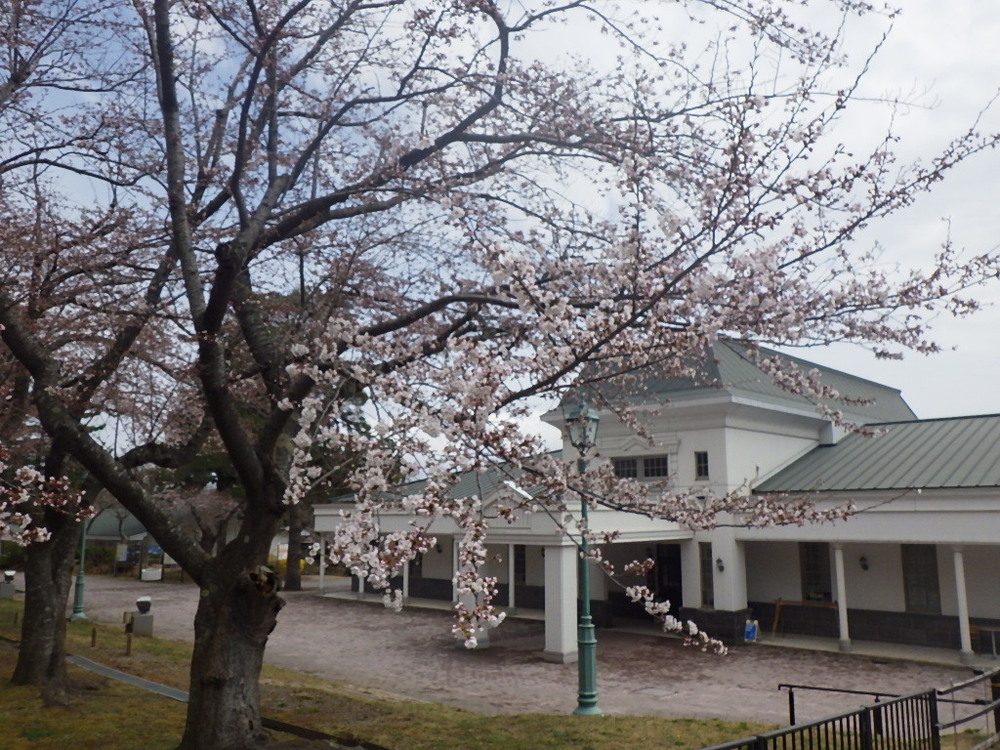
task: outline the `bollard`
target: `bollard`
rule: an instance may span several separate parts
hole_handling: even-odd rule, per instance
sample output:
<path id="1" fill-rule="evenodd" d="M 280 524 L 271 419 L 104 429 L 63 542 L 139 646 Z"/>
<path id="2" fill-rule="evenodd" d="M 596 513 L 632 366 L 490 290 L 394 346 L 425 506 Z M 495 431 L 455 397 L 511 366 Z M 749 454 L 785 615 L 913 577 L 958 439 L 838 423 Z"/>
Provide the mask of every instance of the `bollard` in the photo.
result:
<path id="1" fill-rule="evenodd" d="M 138 636 L 153 637 L 153 616 L 150 611 L 151 607 L 151 598 L 147 596 L 137 598 L 136 603 L 137 612 L 131 613 L 131 632 Z"/>
<path id="2" fill-rule="evenodd" d="M 97 642 L 97 628 L 93 626 L 91 636 L 91 648 L 96 648 Z"/>

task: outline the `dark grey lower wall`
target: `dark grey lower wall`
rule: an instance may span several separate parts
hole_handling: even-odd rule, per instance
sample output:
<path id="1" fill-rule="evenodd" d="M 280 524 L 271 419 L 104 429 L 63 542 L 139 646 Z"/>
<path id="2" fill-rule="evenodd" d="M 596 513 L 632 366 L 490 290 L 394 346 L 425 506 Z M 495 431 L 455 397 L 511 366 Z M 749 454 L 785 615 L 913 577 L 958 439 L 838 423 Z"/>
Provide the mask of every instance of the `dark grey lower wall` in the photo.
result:
<path id="1" fill-rule="evenodd" d="M 954 649 L 961 648 L 958 617 L 945 615 L 883 611 L 848 608 L 848 624 L 851 639 L 898 643 L 910 645 Z M 823 636 L 837 638 L 839 634 L 837 610 L 830 608 L 784 603 L 777 632 L 782 633 Z M 774 622 L 775 603 L 753 601 L 750 606 L 754 618 L 759 620 L 762 632 L 770 633 Z M 975 636 L 972 645 L 974 651 L 988 653 L 991 649 L 989 634 Z M 970 618 L 971 626 L 1000 627 L 1000 621 L 982 618 Z"/>
<path id="2" fill-rule="evenodd" d="M 743 642 L 746 620 L 750 618 L 751 610 L 745 609 L 736 611 L 701 609 L 695 608 L 681 607 L 679 617 L 683 622 L 692 621 L 711 636 L 728 644 L 739 643 Z"/>

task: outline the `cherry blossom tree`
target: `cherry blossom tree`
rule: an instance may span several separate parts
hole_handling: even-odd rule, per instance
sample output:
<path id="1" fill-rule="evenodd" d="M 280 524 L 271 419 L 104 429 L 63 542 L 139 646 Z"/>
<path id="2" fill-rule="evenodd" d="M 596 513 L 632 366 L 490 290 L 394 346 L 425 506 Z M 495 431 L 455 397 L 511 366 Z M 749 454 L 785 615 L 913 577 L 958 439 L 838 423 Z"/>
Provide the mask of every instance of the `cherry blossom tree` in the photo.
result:
<path id="1" fill-rule="evenodd" d="M 283 518 L 324 474 L 316 454 L 351 457 L 346 480 L 358 501 L 333 553 L 376 585 L 433 543 L 430 521 L 450 517 L 460 526 L 458 633 L 468 640 L 501 619 L 490 603 L 494 584 L 480 574 L 489 526 L 480 497 L 451 497 L 456 474 L 499 467 L 538 486 L 530 501 L 511 496 L 501 514 L 573 515 L 573 491 L 613 507 L 706 527 L 724 513 L 755 523 L 808 521 L 813 511 L 735 494 L 700 499 L 666 486 L 653 495 L 596 469 L 581 480 L 522 426 L 535 401 L 582 390 L 627 394 L 642 387 L 643 373 L 686 377 L 719 335 L 741 340 L 781 386 L 813 398 L 835 418 L 834 393 L 756 353 L 755 343 L 803 345 L 852 340 L 891 356 L 904 349 L 933 350 L 923 320 L 933 308 L 964 315 L 977 307 L 970 288 L 998 272 L 995 256 L 965 257 L 946 246 L 912 271 L 888 269 L 857 243 L 866 225 L 905 208 L 956 164 L 996 143 L 970 129 L 924 163 L 896 165 L 891 132 L 860 150 L 842 146 L 834 126 L 855 103 L 859 69 L 840 58 L 842 19 L 879 14 L 855 0 L 646 3 L 389 0 L 234 2 L 152 0 L 107 15 L 121 60 L 134 74 L 123 87 L 102 94 L 100 113 L 130 127 L 112 132 L 113 148 L 58 151 L 67 167 L 101 156 L 100 210 L 128 215 L 90 243 L 128 259 L 103 266 L 108 281 L 96 286 L 106 347 L 53 348 L 45 335 L 62 314 L 79 309 L 84 294 L 35 318 L 28 297 L 7 277 L 0 284 L 0 339 L 27 374 L 31 403 L 46 434 L 135 515 L 200 586 L 184 748 L 252 747 L 264 743 L 256 678 L 282 603 L 266 554 Z M 239 482 L 239 528 L 224 545 L 207 548 L 160 503 L 135 469 L 209 444 L 221 446 Z M 117 403 L 103 386 L 121 373 L 151 386 L 133 396 L 148 407 L 128 410 L 138 438 L 121 450 L 88 426 Z M 384 508 L 404 508 L 418 520 L 410 534 L 381 534 L 376 517 Z M 421 475 L 424 491 L 401 497 L 392 490 L 399 480 Z M 274 301 L 297 293 L 304 302 L 284 316 L 271 315 Z M 170 358 L 141 356 L 146 340 L 166 342 Z M 829 33 L 809 25 L 818 10 L 827 11 Z M 628 421 L 628 403 L 607 400 Z M 605 48 L 595 56 L 589 29 Z"/>

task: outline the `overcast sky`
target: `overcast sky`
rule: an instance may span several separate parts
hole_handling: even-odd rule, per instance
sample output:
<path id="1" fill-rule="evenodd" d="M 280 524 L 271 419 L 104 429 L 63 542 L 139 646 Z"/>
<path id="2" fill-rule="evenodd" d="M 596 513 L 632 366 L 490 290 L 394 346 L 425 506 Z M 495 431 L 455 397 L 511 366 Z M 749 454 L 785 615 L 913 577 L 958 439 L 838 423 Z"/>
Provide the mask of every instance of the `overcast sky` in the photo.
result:
<path id="1" fill-rule="evenodd" d="M 867 90 L 874 94 L 914 91 L 931 106 L 908 109 L 897 121 L 903 140 L 901 148 L 908 155 L 932 154 L 934 145 L 965 129 L 994 96 L 1000 83 L 1000 7 L 995 0 L 962 0 L 950 4 L 927 0 L 901 0 L 902 9 L 870 76 Z M 1000 413 L 1000 282 L 976 292 L 988 309 L 960 322 L 944 318 L 936 322 L 934 339 L 947 351 L 929 356 L 910 354 L 901 362 L 879 362 L 861 349 L 846 347 L 798 352 L 799 356 L 902 389 L 904 397 L 920 418 Z M 957 169 L 934 193 L 921 199 L 915 209 L 872 231 L 872 235 L 901 256 L 923 257 L 930 255 L 947 235 L 948 219 L 954 244 L 976 254 L 997 249 L 1000 238 L 1000 152 L 989 152 Z M 1000 105 L 995 105 L 982 120 L 987 130 L 1000 131 Z"/>
<path id="2" fill-rule="evenodd" d="M 903 7 L 866 85 L 870 94 L 914 92 L 931 106 L 910 108 L 896 120 L 902 139 L 901 150 L 909 156 L 931 155 L 934 146 L 965 129 L 993 97 L 1000 83 L 1000 5 L 994 0 L 960 0 L 951 4 L 926 0 L 898 0 Z M 946 351 L 929 357 L 911 353 L 901 362 L 879 362 L 862 349 L 844 346 L 795 352 L 802 357 L 899 388 L 919 418 L 1000 412 L 1000 282 L 976 292 L 990 309 L 963 320 L 938 319 L 933 337 Z M 869 233 L 902 258 L 923 258 L 933 253 L 947 235 L 948 219 L 954 244 L 976 254 L 997 249 L 1000 236 L 1000 152 L 989 152 L 957 169 L 934 193 L 921 199 L 916 208 Z M 982 120 L 988 130 L 1000 131 L 1000 105 L 996 105 Z"/>
<path id="3" fill-rule="evenodd" d="M 950 4 L 934 0 L 895 0 L 902 8 L 861 90 L 863 97 L 903 99 L 920 104 L 897 110 L 893 127 L 902 138 L 897 151 L 909 160 L 932 157 L 946 142 L 966 131 L 994 98 L 1000 85 L 1000 3 L 995 0 L 959 0 Z M 864 349 L 850 345 L 792 351 L 796 356 L 901 389 L 905 399 L 920 418 L 1000 413 L 1000 281 L 975 292 L 987 309 L 962 321 L 943 317 L 935 320 L 933 338 L 945 351 L 929 356 L 911 353 L 901 361 L 879 361 Z M 954 170 L 947 179 L 909 211 L 875 227 L 863 238 L 866 246 L 878 241 L 902 265 L 913 265 L 933 256 L 950 233 L 954 245 L 974 254 L 1000 250 L 1000 152 L 988 152 Z M 877 19 L 866 19 L 848 32 L 847 48 L 864 56 L 889 25 Z M 832 136 L 849 142 L 870 124 L 866 116 L 886 113 L 883 103 L 855 108 L 853 118 Z M 1000 133 L 1000 101 L 982 116 L 982 130 Z M 555 448 L 559 435 L 541 428 Z"/>

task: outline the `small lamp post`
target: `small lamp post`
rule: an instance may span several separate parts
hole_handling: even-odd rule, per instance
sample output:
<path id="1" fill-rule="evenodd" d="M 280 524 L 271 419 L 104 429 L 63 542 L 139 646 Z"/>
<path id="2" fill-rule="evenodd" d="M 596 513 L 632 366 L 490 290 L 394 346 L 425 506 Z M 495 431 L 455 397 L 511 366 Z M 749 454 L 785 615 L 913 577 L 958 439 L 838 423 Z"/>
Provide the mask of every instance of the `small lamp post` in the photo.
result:
<path id="1" fill-rule="evenodd" d="M 581 532 L 580 555 L 578 566 L 579 605 L 578 634 L 578 704 L 573 713 L 579 715 L 603 715 L 599 707 L 596 680 L 596 635 L 590 608 L 590 584 L 589 543 L 587 536 L 589 529 L 588 517 L 589 503 L 585 494 L 581 492 L 580 528 Z M 597 411 L 582 396 L 579 404 L 564 415 L 570 444 L 576 449 L 579 455 L 577 465 L 581 477 L 586 473 L 588 465 L 587 455 L 595 446 L 600 418 Z"/>
<path id="2" fill-rule="evenodd" d="M 88 619 L 84 612 L 84 568 L 88 530 L 92 519 L 88 518 L 83 520 L 81 524 L 81 529 L 79 549 L 79 566 L 75 584 L 73 607 L 70 619 L 75 620 L 84 620 Z"/>

